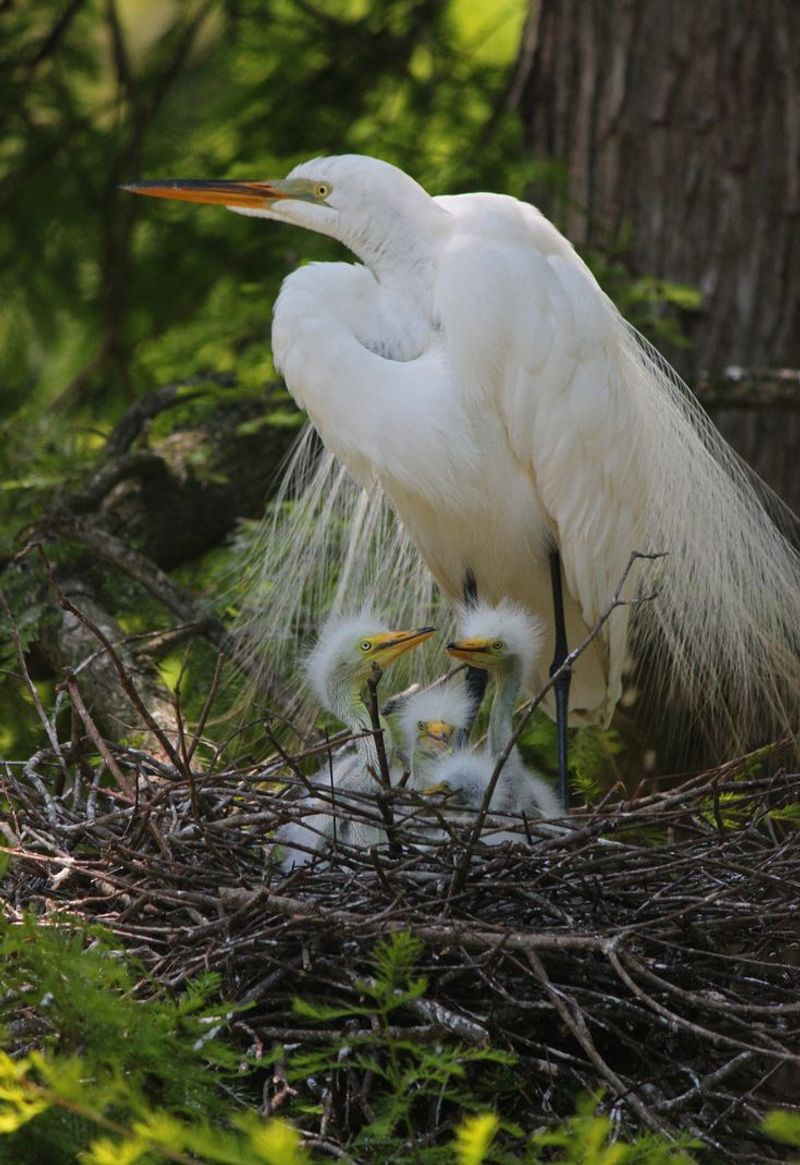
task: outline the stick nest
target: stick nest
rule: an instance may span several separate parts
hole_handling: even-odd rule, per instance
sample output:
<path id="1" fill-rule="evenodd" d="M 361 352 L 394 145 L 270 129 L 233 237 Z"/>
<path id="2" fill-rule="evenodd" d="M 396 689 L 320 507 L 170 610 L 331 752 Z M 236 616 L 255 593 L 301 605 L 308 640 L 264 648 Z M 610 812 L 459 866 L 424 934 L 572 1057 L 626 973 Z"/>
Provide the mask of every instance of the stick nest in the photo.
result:
<path id="1" fill-rule="evenodd" d="M 528 1127 L 570 1115 L 578 1093 L 600 1091 L 623 1124 L 697 1136 L 715 1160 L 753 1162 L 783 1159 L 784 1151 L 757 1132 L 763 1115 L 772 1107 L 795 1108 L 800 1078 L 800 998 L 798 991 L 800 848 L 789 820 L 800 789 L 798 774 L 753 775 L 733 764 L 646 798 L 573 815 L 572 828 L 562 833 L 521 820 L 514 824 L 519 840 L 495 846 L 480 844 L 464 863 L 466 825 L 452 824 L 450 840 L 427 845 L 409 795 L 395 794 L 395 857 L 384 850 L 353 852 L 342 846 L 287 876 L 272 857 L 271 832 L 302 808 L 302 791 L 284 771 L 285 787 L 273 784 L 277 768 L 182 774 L 140 751 L 108 745 L 126 787 L 102 787 L 99 769 L 44 750 L 23 766 L 7 766 L 4 794 L 14 809 L 6 833 L 15 857 L 4 885 L 4 910 L 13 921 L 27 909 L 54 923 L 66 913 L 106 926 L 140 958 L 153 982 L 175 989 L 202 971 L 219 970 L 227 997 L 252 1004 L 245 1021 L 252 1040 L 264 1048 L 329 1045 L 368 1017 L 312 1024 L 292 1012 L 295 997 L 340 1007 L 363 1003 L 358 984 L 372 973 L 375 944 L 393 931 L 409 931 L 425 945 L 418 971 L 428 981 L 424 996 L 393 1014 L 392 1021 L 405 1038 L 501 1048 L 517 1056 L 518 1120 Z M 337 1092 L 336 1114 L 322 1103 L 321 1133 L 344 1138 L 370 1113 L 368 1074 L 343 1066 L 335 1081 L 300 1083 L 306 1102 Z"/>

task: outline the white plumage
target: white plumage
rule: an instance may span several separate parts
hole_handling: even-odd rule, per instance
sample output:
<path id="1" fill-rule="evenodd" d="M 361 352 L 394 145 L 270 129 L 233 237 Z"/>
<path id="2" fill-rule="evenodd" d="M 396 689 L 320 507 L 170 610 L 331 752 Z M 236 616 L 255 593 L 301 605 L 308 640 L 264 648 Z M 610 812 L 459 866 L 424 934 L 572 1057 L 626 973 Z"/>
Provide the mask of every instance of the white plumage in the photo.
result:
<path id="1" fill-rule="evenodd" d="M 485 752 L 463 758 L 463 768 L 459 770 L 459 754 L 438 766 L 432 772 L 432 783 L 441 782 L 462 793 L 466 805 L 474 809 L 479 807 L 499 758 L 509 751 L 492 797 L 491 807 L 504 812 L 531 816 L 560 817 L 562 811 L 557 797 L 544 778 L 526 766 L 516 745 L 508 751 L 514 732 L 514 711 L 522 687 L 540 655 L 545 633 L 540 621 L 533 618 L 523 609 L 505 601 L 496 607 L 481 602 L 464 612 L 459 622 L 459 637 L 447 646 L 448 652 L 455 658 L 488 672 L 494 684 Z"/>
<path id="2" fill-rule="evenodd" d="M 401 743 L 410 771 L 410 788 L 419 789 L 426 782 L 431 767 L 442 755 L 452 752 L 459 732 L 469 727 L 471 716 L 471 701 L 462 685 L 454 682 L 438 685 L 430 689 L 415 693 L 406 699 L 392 718 L 396 725 L 396 735 Z"/>
<path id="3" fill-rule="evenodd" d="M 495 769 L 496 759 L 486 750 L 474 751 L 460 750 L 442 758 L 430 771 L 430 785 L 422 791 L 445 821 L 464 835 L 472 828 Z M 501 773 L 493 791 L 488 810 L 492 820 L 481 830 L 481 842 L 492 845 L 524 840 L 519 821 L 523 814 L 530 822 L 542 818 L 560 818 L 562 814 L 557 797 L 542 779 L 530 773 L 527 783 L 521 783 L 518 770 L 506 767 Z M 436 836 L 441 840 L 448 835 L 443 829 Z"/>
<path id="4" fill-rule="evenodd" d="M 311 688 L 324 709 L 332 713 L 357 736 L 351 747 L 341 751 L 310 780 L 319 791 L 319 797 L 307 797 L 303 803 L 304 815 L 283 825 L 276 833 L 282 864 L 287 867 L 305 865 L 334 838 L 353 849 L 366 849 L 386 840 L 374 796 L 379 792 L 379 762 L 367 700 L 369 682 L 374 664 L 383 670 L 400 656 L 425 641 L 434 631 L 427 626 L 407 631 L 392 630 L 373 613 L 363 609 L 356 615 L 328 619 L 306 661 L 306 673 Z M 392 756 L 393 746 L 387 724 L 381 720 L 387 757 Z"/>
<path id="5" fill-rule="evenodd" d="M 219 202 L 243 213 L 293 223 L 340 239 L 361 261 L 305 265 L 286 279 L 274 310 L 274 357 L 294 398 L 307 412 L 328 450 L 318 462 L 310 439 L 302 444 L 282 497 L 299 496 L 287 525 L 281 518 L 271 532 L 263 574 L 274 582 L 275 601 L 253 615 L 252 633 L 259 646 L 295 625 L 299 612 L 328 592 L 333 566 L 341 566 L 336 604 L 368 592 L 390 594 L 406 616 L 431 594 L 410 539 L 448 599 L 459 602 L 469 576 L 490 604 L 509 598 L 544 617 L 546 643 L 529 678 L 533 689 L 543 683 L 553 651 L 553 605 L 548 565 L 551 547 L 560 552 L 568 643 L 577 646 L 605 612 L 632 551 L 666 553 L 660 567 L 640 564 L 627 596 L 660 589 L 657 601 L 617 610 L 574 669 L 571 719 L 606 724 L 620 695 L 629 650 L 650 660 L 662 702 L 679 696 L 685 710 L 730 749 L 796 716 L 800 689 L 800 573 L 797 556 L 763 509 L 760 493 L 671 369 L 626 324 L 566 239 L 532 206 L 498 194 L 470 194 L 432 198 L 407 174 L 374 158 L 349 155 L 305 162 L 280 183 L 149 183 L 137 188 L 144 193 Z"/>

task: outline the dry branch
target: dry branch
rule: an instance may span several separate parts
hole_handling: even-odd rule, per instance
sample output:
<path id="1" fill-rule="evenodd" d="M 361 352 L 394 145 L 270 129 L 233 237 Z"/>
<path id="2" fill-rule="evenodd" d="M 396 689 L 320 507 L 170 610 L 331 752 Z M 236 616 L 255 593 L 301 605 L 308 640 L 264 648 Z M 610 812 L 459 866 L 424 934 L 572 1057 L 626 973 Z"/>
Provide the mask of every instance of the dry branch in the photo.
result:
<path id="1" fill-rule="evenodd" d="M 409 931 L 424 943 L 427 990 L 417 1004 L 393 1015 L 393 1031 L 410 1040 L 448 1039 L 515 1052 L 525 1097 L 518 1118 L 534 1123 L 571 1112 L 577 1092 L 601 1088 L 628 1125 L 697 1134 L 722 1161 L 754 1163 L 782 1158 L 757 1131 L 759 1116 L 773 1106 L 791 1103 L 800 1060 L 797 888 L 800 884 L 800 848 L 793 833 L 767 816 L 797 802 L 800 775 L 728 766 L 648 798 L 575 815 L 571 831 L 556 835 L 540 825 L 506 817 L 496 823 L 519 837 L 517 844 L 487 845 L 492 816 L 474 847 L 465 884 L 443 904 L 464 852 L 463 826 L 452 826 L 452 840 L 431 844 L 431 816 L 420 815 L 415 794 L 395 788 L 389 794 L 400 857 L 381 847 L 364 854 L 338 840 L 335 852 L 287 875 L 272 861 L 270 835 L 279 824 L 304 813 L 305 784 L 292 773 L 318 761 L 293 755 L 281 771 L 283 789 L 264 783 L 262 770 L 193 771 L 192 779 L 140 750 L 108 744 L 106 760 L 140 796 L 90 783 L 68 752 L 68 779 L 60 797 L 51 792 L 62 758 L 54 748 L 44 749 L 23 766 L 7 764 L 3 792 L 12 806 L 13 861 L 4 886 L 5 913 L 13 921 L 31 907 L 46 921 L 65 911 L 106 925 L 145 962 L 151 979 L 173 989 L 209 968 L 221 972 L 229 997 L 252 1002 L 246 1024 L 264 1046 L 324 1043 L 353 1035 L 352 1021 L 299 1026 L 291 1010 L 294 996 L 332 1003 L 358 999 L 357 982 L 370 975 L 373 946 L 392 931 Z M 336 1087 L 344 1103 L 306 1121 L 309 1134 L 335 1141 L 352 1133 L 368 1101 L 363 1073 L 344 1063 Z M 366 796 L 349 809 L 381 824 L 375 801 Z M 290 1094 L 281 1108 L 296 1118 Z M 303 1103 L 311 1095 L 294 1081 Z"/>

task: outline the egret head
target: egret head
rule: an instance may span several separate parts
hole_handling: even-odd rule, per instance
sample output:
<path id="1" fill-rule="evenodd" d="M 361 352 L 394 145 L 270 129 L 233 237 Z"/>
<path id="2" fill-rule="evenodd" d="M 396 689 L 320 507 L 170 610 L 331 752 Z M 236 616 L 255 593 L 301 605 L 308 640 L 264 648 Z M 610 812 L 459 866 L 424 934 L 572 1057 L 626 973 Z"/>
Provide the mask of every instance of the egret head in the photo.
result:
<path id="1" fill-rule="evenodd" d="M 368 264 L 383 247 L 404 237 L 403 225 L 410 223 L 419 231 L 433 230 L 437 221 L 449 218 L 447 212 L 437 205 L 417 182 L 398 168 L 379 159 L 360 155 L 340 155 L 313 159 L 296 166 L 285 179 L 257 181 L 237 180 L 196 180 L 170 179 L 128 184 L 122 188 L 134 193 L 179 200 L 220 205 L 240 214 L 278 220 L 337 238 Z"/>
<path id="2" fill-rule="evenodd" d="M 464 688 L 454 683 L 448 683 L 410 696 L 403 704 L 396 715 L 399 731 L 406 753 L 415 769 L 439 756 L 452 752 L 458 732 L 469 723 L 470 700 Z"/>
<path id="3" fill-rule="evenodd" d="M 477 811 L 480 807 L 493 772 L 494 764 L 485 754 L 459 751 L 442 758 L 430 772 L 430 782 L 422 791 L 423 796 L 431 799 L 431 807 L 455 810 L 468 810 Z M 503 794 L 501 781 L 495 789 L 491 804 L 495 807 Z"/>
<path id="4" fill-rule="evenodd" d="M 409 630 L 389 630 L 383 621 L 369 612 L 362 612 L 355 616 L 329 619 L 323 628 L 316 644 L 307 657 L 306 671 L 313 693 L 326 708 L 336 711 L 342 706 L 344 693 L 350 704 L 357 700 L 369 681 L 374 663 L 383 670 L 402 654 L 427 640 L 436 630 L 430 626 Z"/>
<path id="5" fill-rule="evenodd" d="M 544 635 L 544 624 L 517 605 L 505 601 L 496 606 L 480 603 L 466 610 L 459 621 L 459 634 L 456 640 L 448 644 L 446 650 L 451 656 L 474 667 L 498 674 L 518 670 L 523 678 L 527 677 L 543 645 Z"/>

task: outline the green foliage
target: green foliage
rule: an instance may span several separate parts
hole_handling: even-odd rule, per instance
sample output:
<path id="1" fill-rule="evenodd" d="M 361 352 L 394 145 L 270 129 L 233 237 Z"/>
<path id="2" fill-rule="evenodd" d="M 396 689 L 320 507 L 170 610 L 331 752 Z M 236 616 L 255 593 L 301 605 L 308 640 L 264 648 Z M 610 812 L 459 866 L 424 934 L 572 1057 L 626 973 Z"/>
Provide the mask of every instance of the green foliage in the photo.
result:
<path id="1" fill-rule="evenodd" d="M 37 1165 L 306 1165 L 329 1158 L 304 1148 L 301 1135 L 285 1120 L 263 1120 L 250 1106 L 257 1098 L 231 1086 L 237 1078 L 247 1083 L 240 1057 L 225 1041 L 230 1011 L 212 1003 L 219 984 L 209 975 L 175 999 L 143 995 L 140 969 L 102 932 L 65 924 L 46 928 L 30 920 L 2 928 L 0 952 L 5 967 L 3 1019 L 14 1034 L 16 1057 L 0 1050 L 0 1163 Z M 522 1085 L 516 1078 L 513 1057 L 488 1047 L 465 1046 L 449 1036 L 414 1041 L 397 1021 L 426 995 L 427 982 L 417 969 L 425 954 L 419 941 L 399 932 L 376 947 L 371 976 L 353 984 L 353 998 L 336 1007 L 298 1000 L 295 1011 L 307 1021 L 341 1024 L 341 1035 L 316 1052 L 283 1050 L 279 1057 L 301 1093 L 310 1076 L 373 1073 L 369 1120 L 341 1146 L 357 1160 L 398 1165 L 546 1165 L 692 1165 L 691 1142 L 644 1133 L 631 1140 L 620 1136 L 602 1097 L 584 1097 L 571 1120 L 525 1132 L 507 1113 Z M 784 1144 L 800 1145 L 797 1114 L 772 1113 L 764 1130 Z M 417 1133 L 416 1117 L 435 1113 L 435 1135 Z M 288 1117 L 319 1116 L 308 1105 L 296 1100 Z"/>
<path id="2" fill-rule="evenodd" d="M 624 745 L 616 730 L 590 726 L 570 732 L 569 757 L 572 784 L 578 795 L 590 804 L 608 791 L 617 781 L 615 758 L 622 752 Z M 519 744 L 524 760 L 539 771 L 554 777 L 558 770 L 556 725 L 540 708 L 531 716 L 520 737 Z"/>
<path id="3" fill-rule="evenodd" d="M 142 203 L 119 190 L 118 184 L 147 175 L 279 176 L 302 157 L 347 150 L 378 153 L 409 168 L 438 189 L 502 188 L 521 194 L 532 168 L 518 161 L 520 136 L 515 120 L 496 115 L 525 14 L 525 0 L 503 0 L 483 15 L 463 0 L 433 6 L 423 0 L 398 0 L 382 6 L 345 0 L 317 7 L 291 0 L 188 0 L 89 1 L 65 10 L 60 0 L 38 0 L 37 4 L 4 6 L 0 64 L 0 112 L 4 113 L 0 246 L 0 338 L 5 356 L 4 412 L 33 394 L 51 399 L 68 389 L 71 401 L 99 403 L 104 414 L 119 408 L 133 388 L 184 378 L 197 371 L 235 371 L 254 387 L 272 375 L 267 339 L 268 311 L 280 281 L 301 254 L 339 254 L 338 246 L 208 209 Z M 495 129 L 476 150 L 475 139 L 492 118 Z"/>
<path id="4" fill-rule="evenodd" d="M 480 1165 L 486 1159 L 491 1145 L 499 1128 L 499 1120 L 494 1113 L 483 1113 L 465 1118 L 457 1130 L 455 1147 L 458 1165 Z"/>
<path id="5" fill-rule="evenodd" d="M 699 289 L 631 271 L 628 256 L 633 240 L 624 230 L 602 250 L 595 248 L 582 255 L 602 286 L 628 320 L 658 346 L 677 348 L 685 347 L 686 343 L 683 332 L 682 317 L 699 310 L 702 304 L 702 294 Z"/>
<path id="6" fill-rule="evenodd" d="M 162 1161 L 190 1165 L 206 1162 L 210 1165 L 308 1165 L 309 1158 L 302 1148 L 299 1135 L 283 1121 L 259 1121 L 251 1112 L 233 1118 L 234 1129 L 215 1128 L 200 1112 L 190 1119 L 150 1105 L 123 1077 L 97 1083 L 87 1060 L 75 1057 L 71 1059 L 43 1055 L 35 1051 L 17 1060 L 0 1051 L 0 1161 L 55 1162 L 60 1160 L 88 1165 L 143 1165 Z M 23 1136 L 30 1123 L 51 1115 L 57 1118 L 73 1117 L 84 1133 L 83 1146 L 65 1144 L 52 1136 L 41 1141 L 42 1157 L 31 1155 L 30 1145 L 22 1150 Z"/>
<path id="7" fill-rule="evenodd" d="M 767 1114 L 762 1126 L 764 1131 L 775 1140 L 800 1150 L 800 1113 L 776 1110 Z"/>
<path id="8" fill-rule="evenodd" d="M 345 1021 L 343 1033 L 333 1044 L 314 1051 L 282 1051 L 281 1060 L 300 1093 L 307 1078 L 326 1074 L 329 1080 L 357 1069 L 371 1076 L 370 1118 L 347 1144 L 354 1154 L 373 1163 L 416 1161 L 479 1165 L 483 1162 L 516 1162 L 533 1165 L 556 1161 L 578 1165 L 692 1165 L 685 1138 L 673 1142 L 645 1133 L 628 1144 L 619 1139 L 610 1118 L 599 1112 L 599 1098 L 587 1097 L 579 1106 L 576 1116 L 558 1127 L 524 1132 L 514 1118 L 524 1086 L 515 1071 L 516 1057 L 487 1046 L 464 1045 L 452 1036 L 418 1042 L 399 1034 L 394 1018 L 426 995 L 428 981 L 414 970 L 423 955 L 422 943 L 400 931 L 376 946 L 373 977 L 353 984 L 359 998 L 335 1007 L 296 999 L 295 1012 L 305 1020 L 328 1024 Z M 442 1130 L 455 1129 L 455 1138 L 433 1138 L 421 1114 L 430 1114 L 430 1104 L 443 1115 Z"/>
<path id="9" fill-rule="evenodd" d="M 401 931 L 375 947 L 373 976 L 353 984 L 360 1002 L 343 1002 L 340 1008 L 297 999 L 294 1008 L 302 1018 L 316 1022 L 348 1021 L 346 1034 L 338 1044 L 316 1050 L 303 1050 L 287 1056 L 287 1077 L 298 1083 L 322 1073 L 348 1073 L 355 1068 L 370 1073 L 375 1086 L 370 1102 L 373 1116 L 354 1138 L 351 1146 L 356 1153 L 368 1150 L 371 1163 L 395 1160 L 405 1144 L 417 1145 L 416 1116 L 432 1101 L 459 1111 L 479 1109 L 480 1102 L 471 1095 L 466 1083 L 472 1070 L 493 1065 L 509 1067 L 516 1061 L 512 1055 L 487 1047 L 466 1046 L 454 1040 L 440 1039 L 421 1041 L 398 1035 L 391 1025 L 393 1017 L 423 997 L 428 986 L 425 977 L 415 974 L 415 965 L 423 953 L 421 942 Z M 450 1150 L 444 1157 L 429 1146 L 427 1160 L 450 1160 Z"/>
<path id="10" fill-rule="evenodd" d="M 0 1160 L 67 1164 L 86 1143 L 94 1124 L 118 1120 L 121 1113 L 142 1121 L 162 1112 L 181 1124 L 191 1125 L 228 1110 L 233 1082 L 239 1075 L 242 1057 L 222 1039 L 236 1010 L 219 1003 L 219 976 L 200 976 L 177 998 L 140 998 L 144 983 L 135 963 L 104 932 L 65 918 L 59 927 L 44 927 L 30 917 L 20 924 L 0 926 L 0 962 L 3 966 L 4 991 L 0 1005 L 0 1022 L 7 1048 L 28 1032 L 38 1048 L 18 1062 L 3 1058 L 2 1131 L 16 1134 L 0 1144 Z"/>
<path id="11" fill-rule="evenodd" d="M 0 343 L 4 357 L 0 432 L 0 557 L 16 551 L 23 532 L 60 493 L 76 488 L 94 468 L 104 437 L 137 395 L 153 387 L 215 374 L 234 375 L 238 392 L 257 395 L 275 375 L 267 338 L 270 307 L 286 274 L 305 258 L 340 258 L 343 249 L 333 241 L 214 209 L 133 198 L 119 184 L 150 175 L 279 177 L 298 161 L 318 153 L 360 151 L 378 154 L 406 168 L 434 193 L 488 188 L 526 197 L 534 186 L 564 186 L 564 168 L 528 157 L 519 120 L 504 108 L 527 8 L 526 0 L 499 0 L 487 9 L 468 0 L 334 1 L 323 5 L 291 0 L 90 0 L 65 6 L 62 0 L 0 5 L 0 120 L 4 126 L 0 152 Z M 630 275 L 625 259 L 630 240 L 622 234 L 591 260 L 617 300 L 650 334 L 690 304 L 685 290 Z M 14 726 L 2 748 L 24 756 L 39 729 L 14 682 L 0 684 L 0 722 Z M 154 419 L 142 440 L 157 439 L 208 416 L 219 398 L 210 384 L 199 397 Z M 119 589 L 107 609 L 131 625 L 152 614 L 140 588 Z M 12 605 L 27 644 L 40 629 L 43 605 L 15 595 Z M 301 418 L 286 396 L 250 427 L 291 429 Z M 190 668 L 183 688 L 188 706 L 199 706 L 208 668 Z M 206 593 L 220 575 L 217 561 L 193 566 L 192 585 Z M 203 481 L 203 461 L 191 461 L 193 472 Z M 72 552 L 50 547 L 59 563 Z"/>
<path id="12" fill-rule="evenodd" d="M 526 1165 L 544 1165 L 544 1162 L 557 1161 L 567 1165 L 693 1165 L 696 1159 L 689 1154 L 688 1149 L 693 1143 L 686 1137 L 679 1137 L 671 1141 L 657 1134 L 642 1134 L 630 1143 L 615 1137 L 612 1121 L 609 1117 L 596 1112 L 597 1098 L 587 1097 L 582 1100 L 575 1116 L 556 1129 L 537 1132 L 532 1139 L 532 1155 L 526 1159 Z"/>
<path id="13" fill-rule="evenodd" d="M 570 766 L 579 795 L 590 804 L 609 790 L 616 781 L 615 757 L 621 753 L 624 746 L 617 731 L 613 729 L 602 729 L 597 726 L 589 726 L 573 733 L 570 743 Z"/>
<path id="14" fill-rule="evenodd" d="M 487 188 L 522 194 L 536 167 L 523 158 L 517 121 L 501 111 L 526 9 L 525 0 L 502 0 L 485 13 L 467 0 L 397 0 L 381 5 L 353 0 L 314 6 L 295 0 L 91 0 L 65 6 L 61 0 L 37 0 L 36 4 L 0 5 L 0 120 L 4 126 L 0 151 L 0 343 L 4 357 L 0 414 L 0 558 L 14 554 L 28 528 L 61 492 L 74 490 L 93 471 L 105 436 L 136 397 L 147 389 L 214 373 L 235 374 L 239 392 L 259 394 L 274 375 L 269 346 L 269 313 L 282 279 L 302 259 L 340 257 L 343 249 L 333 241 L 242 218 L 215 208 L 177 206 L 131 197 L 119 184 L 149 175 L 279 177 L 304 156 L 353 150 L 377 153 L 409 169 L 435 191 Z M 0 662 L 12 675 L 0 684 L 0 722 L 7 726 L 2 753 L 28 756 L 41 731 L 17 676 L 13 654 Z M 100 583 L 107 608 L 131 629 L 141 630 L 153 612 L 139 587 L 114 588 L 114 572 L 104 569 Z M 217 398 L 212 385 L 201 396 L 154 419 L 143 439 L 158 439 L 209 414 Z M 27 600 L 24 587 L 3 581 L 26 645 L 36 639 L 49 596 Z M 284 429 L 298 425 L 300 415 L 285 395 L 256 426 Z M 208 668 L 191 666 L 182 685 L 187 708 L 201 705 Z M 206 593 L 224 569 L 217 561 L 193 566 L 191 584 Z M 75 552 L 50 545 L 56 565 Z M 165 670 L 173 678 L 182 662 L 172 660 Z"/>

